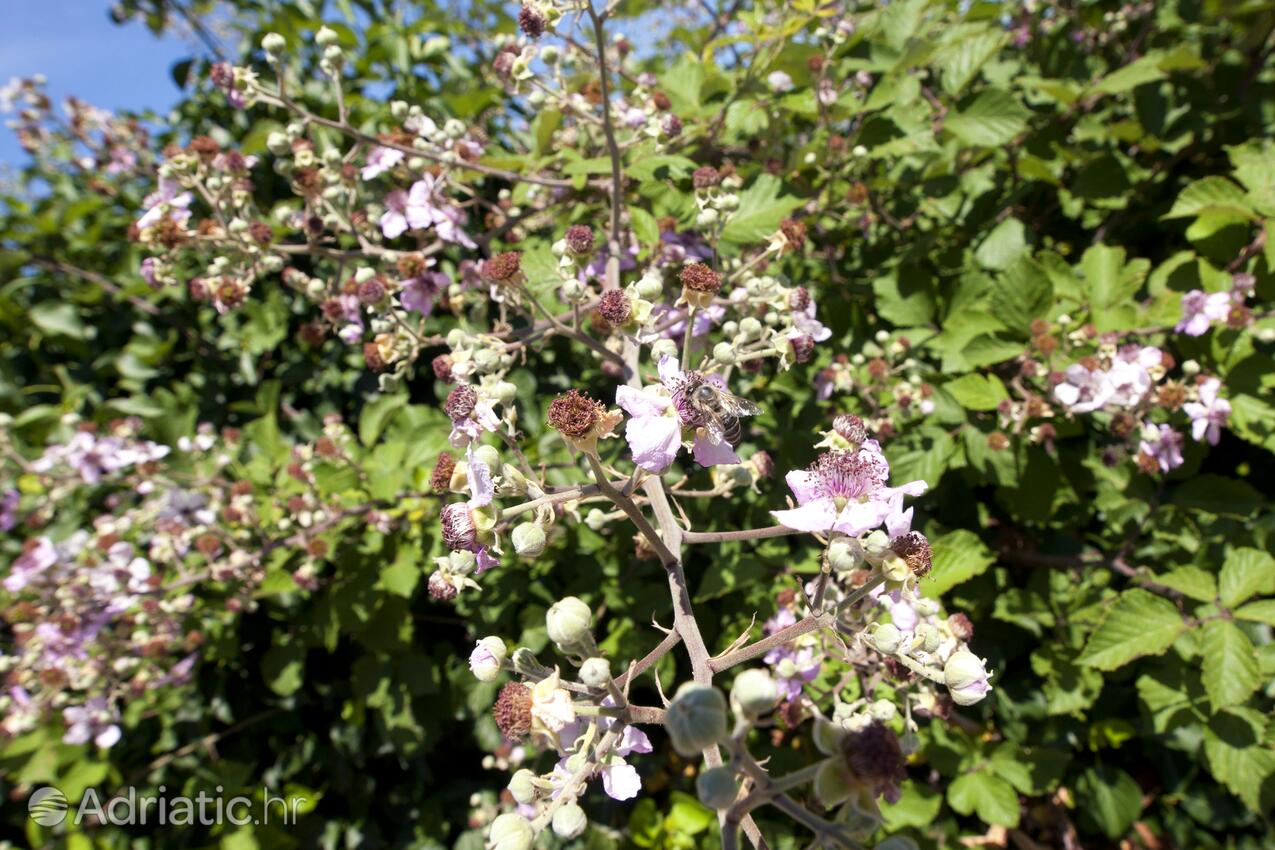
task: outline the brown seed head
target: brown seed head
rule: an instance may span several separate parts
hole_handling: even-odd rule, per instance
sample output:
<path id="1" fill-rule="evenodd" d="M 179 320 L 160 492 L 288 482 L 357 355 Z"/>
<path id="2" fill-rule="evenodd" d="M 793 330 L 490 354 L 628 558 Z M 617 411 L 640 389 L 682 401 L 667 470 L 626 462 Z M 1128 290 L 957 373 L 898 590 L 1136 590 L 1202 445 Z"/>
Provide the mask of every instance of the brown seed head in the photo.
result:
<path id="1" fill-rule="evenodd" d="M 705 264 L 696 262 L 684 266 L 679 275 L 679 279 L 686 289 L 696 292 L 714 294 L 720 291 L 722 283 L 719 275 Z"/>
<path id="2" fill-rule="evenodd" d="M 437 459 L 431 477 L 431 488 L 436 492 L 446 492 L 449 488 L 451 479 L 456 465 L 453 456 L 448 452 L 441 452 Z"/>
<path id="3" fill-rule="evenodd" d="M 925 535 L 917 531 L 911 531 L 894 539 L 891 543 L 891 548 L 908 566 L 915 576 L 919 578 L 923 577 L 929 573 L 932 567 L 932 552 L 931 547 Z"/>
<path id="4" fill-rule="evenodd" d="M 478 396 L 474 387 L 468 384 L 458 384 L 449 394 L 444 404 L 444 410 L 453 421 L 457 421 L 463 419 L 472 413 L 478 401 Z"/>
<path id="5" fill-rule="evenodd" d="M 578 439 L 586 437 L 605 410 L 603 405 L 577 390 L 573 389 L 555 398 L 548 408 L 547 419 L 551 426 L 566 436 Z"/>
<path id="6" fill-rule="evenodd" d="M 508 682 L 501 690 L 493 707 L 493 715 L 500 731 L 505 738 L 511 741 L 516 741 L 525 737 L 530 733 L 532 720 L 531 712 L 532 706 L 532 690 L 520 682 Z"/>
<path id="7" fill-rule="evenodd" d="M 721 175 L 717 169 L 710 165 L 706 165 L 694 170 L 692 174 L 692 184 L 695 189 L 704 189 L 714 187 L 719 185 L 721 181 Z"/>
<path id="8" fill-rule="evenodd" d="M 515 251 L 506 251 L 498 254 L 485 261 L 483 265 L 483 274 L 489 280 L 499 282 L 510 282 L 516 279 L 521 273 L 521 252 Z"/>
<path id="9" fill-rule="evenodd" d="M 623 325 L 629 320 L 632 310 L 628 297 L 622 290 L 612 289 L 603 293 L 598 306 L 598 313 L 611 327 L 618 327 Z"/>

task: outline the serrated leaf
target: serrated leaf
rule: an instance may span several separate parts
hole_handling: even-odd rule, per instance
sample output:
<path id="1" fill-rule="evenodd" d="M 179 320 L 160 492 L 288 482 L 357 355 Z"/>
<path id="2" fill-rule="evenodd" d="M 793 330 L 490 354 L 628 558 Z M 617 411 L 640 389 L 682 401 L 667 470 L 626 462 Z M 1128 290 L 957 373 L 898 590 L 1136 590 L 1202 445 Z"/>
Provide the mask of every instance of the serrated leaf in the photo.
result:
<path id="1" fill-rule="evenodd" d="M 947 790 L 947 800 L 954 810 L 961 814 L 968 815 L 975 812 L 985 823 L 1007 827 L 1016 827 L 1020 818 L 1020 808 L 1017 793 L 1008 782 L 984 770 L 965 774 L 954 780 Z"/>
<path id="2" fill-rule="evenodd" d="M 1079 659 L 1081 664 L 1103 670 L 1114 670 L 1137 658 L 1164 653 L 1187 627 L 1178 611 L 1171 602 L 1141 589 L 1132 589 L 1124 593 L 1115 603 L 1090 637 Z"/>
<path id="3" fill-rule="evenodd" d="M 1253 811 L 1259 813 L 1268 813 L 1275 804 L 1275 751 L 1263 741 L 1265 719 L 1261 713 L 1250 709 L 1231 709 L 1212 716 L 1204 731 L 1204 750 L 1210 772 Z"/>
<path id="4" fill-rule="evenodd" d="M 1203 625 L 1201 640 L 1202 680 L 1214 710 L 1243 703 L 1260 685 L 1260 674 L 1254 646 L 1247 636 L 1233 622 L 1226 620 L 1212 620 Z"/>
<path id="5" fill-rule="evenodd" d="M 982 541 L 971 531 L 960 529 L 944 535 L 933 542 L 932 547 L 933 568 L 930 574 L 921 581 L 921 588 L 925 595 L 932 598 L 942 594 L 959 584 L 985 572 L 996 560 L 994 555 Z"/>
<path id="6" fill-rule="evenodd" d="M 1160 67 L 1160 56 L 1152 54 L 1148 54 L 1106 76 L 1090 87 L 1090 94 L 1114 94 L 1130 90 L 1140 85 L 1163 78 L 1166 74 Z"/>
<path id="7" fill-rule="evenodd" d="M 997 280 L 992 290 L 991 297 L 994 314 L 1008 329 L 1024 334 L 1029 333 L 1032 321 L 1045 315 L 1053 301 L 1053 287 L 1049 276 L 1039 264 L 1027 257 L 1022 257 L 1010 266 Z"/>
<path id="8" fill-rule="evenodd" d="M 660 241 L 659 225 L 655 217 L 645 210 L 637 207 L 631 207 L 629 213 L 635 235 L 641 245 L 652 247 L 658 245 Z"/>
<path id="9" fill-rule="evenodd" d="M 1172 502 L 1176 505 L 1192 510 L 1206 511 L 1213 514 L 1248 519 L 1265 502 L 1257 490 L 1245 482 L 1211 474 L 1204 474 L 1196 476 L 1178 487 L 1172 496 Z"/>
<path id="10" fill-rule="evenodd" d="M 995 270 L 1005 270 L 1027 250 L 1024 225 L 1020 220 L 1010 217 L 1001 221 L 987 236 L 975 252 L 975 260 L 984 268 Z"/>
<path id="11" fill-rule="evenodd" d="M 1100 324 L 1102 309 L 1128 302 L 1139 290 L 1149 270 L 1149 262 L 1141 259 L 1126 263 L 1126 251 L 1122 248 L 1099 244 L 1087 249 L 1081 260 L 1081 268 L 1085 278 L 1091 302 L 1098 312 L 1095 321 Z"/>
<path id="12" fill-rule="evenodd" d="M 386 426 L 392 414 L 407 405 L 408 398 L 406 394 L 395 394 L 393 395 L 379 395 L 365 405 L 359 417 L 359 437 L 364 446 L 369 446 L 375 443 Z"/>
<path id="13" fill-rule="evenodd" d="M 1187 186 L 1178 197 L 1169 213 L 1164 216 L 1165 219 L 1200 216 L 1206 213 L 1218 213 L 1250 219 L 1256 219 L 1257 215 L 1246 198 L 1244 189 L 1227 178 L 1219 176 L 1208 176 L 1194 182 Z"/>
<path id="14" fill-rule="evenodd" d="M 1275 557 L 1264 551 L 1252 548 L 1236 548 L 1227 553 L 1219 579 L 1219 589 L 1221 601 L 1226 607 L 1233 607 L 1257 595 L 1267 595 L 1275 593 Z"/>
<path id="15" fill-rule="evenodd" d="M 1027 128 L 1027 118 L 1031 113 L 1010 92 L 1000 89 L 987 89 L 982 92 L 963 110 L 947 115 L 943 127 L 967 144 L 986 147 L 994 147 L 1006 144 Z"/>
<path id="16" fill-rule="evenodd" d="M 957 94 L 972 81 L 984 64 L 996 54 L 1006 41 L 1006 33 L 998 30 L 985 29 L 976 33 L 963 33 L 936 56 L 936 63 L 941 73 L 942 88 L 949 94 Z"/>
<path id="17" fill-rule="evenodd" d="M 1141 792 L 1136 782 L 1124 771 L 1109 765 L 1099 765 L 1085 770 L 1078 779 L 1075 787 L 1079 804 L 1079 811 L 1109 837 L 1116 840 L 1125 834 L 1141 812 Z"/>
<path id="18" fill-rule="evenodd" d="M 1187 565 L 1155 577 L 1155 581 L 1165 586 L 1178 591 L 1191 598 L 1199 601 L 1210 602 L 1217 598 L 1217 582 L 1212 574 L 1198 567 L 1191 565 Z"/>
<path id="19" fill-rule="evenodd" d="M 1007 400 L 1009 396 L 1003 384 L 996 375 L 972 373 L 960 377 L 943 385 L 944 389 L 959 403 L 967 409 L 984 411 L 996 409 L 1002 401 Z"/>
<path id="20" fill-rule="evenodd" d="M 782 220 L 804 202 L 800 199 L 789 195 L 781 195 L 782 184 L 778 177 L 764 173 L 739 195 L 740 205 L 727 220 L 720 237 L 723 242 L 738 246 L 761 242 L 774 233 Z"/>
<path id="21" fill-rule="evenodd" d="M 1267 599 L 1249 603 L 1244 605 L 1233 612 L 1234 616 L 1240 619 L 1264 623 L 1275 627 L 1275 599 Z"/>

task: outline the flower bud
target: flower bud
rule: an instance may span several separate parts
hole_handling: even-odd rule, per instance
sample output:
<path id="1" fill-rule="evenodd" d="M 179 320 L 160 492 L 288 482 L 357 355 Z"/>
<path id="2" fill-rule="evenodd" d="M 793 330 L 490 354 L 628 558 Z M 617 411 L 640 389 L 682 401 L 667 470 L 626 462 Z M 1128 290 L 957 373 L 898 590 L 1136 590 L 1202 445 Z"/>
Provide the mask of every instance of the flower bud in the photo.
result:
<path id="1" fill-rule="evenodd" d="M 498 676 L 508 653 L 503 640 L 497 637 L 489 636 L 478 641 L 469 658 L 469 666 L 473 674 L 479 681 L 486 682 L 494 681 Z"/>
<path id="2" fill-rule="evenodd" d="M 989 677 L 984 662 L 972 653 L 965 650 L 957 650 L 948 660 L 943 669 L 945 682 L 954 701 L 959 705 L 971 705 L 978 702 L 992 690 L 988 682 Z"/>
<path id="3" fill-rule="evenodd" d="M 773 709 L 779 698 L 778 688 L 774 680 L 766 670 L 754 668 L 740 673 L 735 679 L 730 692 L 730 699 L 732 707 L 751 720 L 755 720 Z"/>
<path id="4" fill-rule="evenodd" d="M 525 647 L 519 647 L 514 652 L 511 659 L 511 663 L 515 672 L 520 675 L 538 678 L 548 674 L 548 669 L 541 665 L 532 651 Z"/>
<path id="5" fill-rule="evenodd" d="M 489 850 L 531 850 L 535 837 L 531 824 L 526 818 L 516 813 L 505 813 L 496 817 L 489 828 L 486 846 Z"/>
<path id="6" fill-rule="evenodd" d="M 261 44 L 266 53 L 275 56 L 283 53 L 287 46 L 286 40 L 280 33 L 271 32 L 266 34 L 262 37 Z"/>
<path id="7" fill-rule="evenodd" d="M 885 699 L 875 701 L 869 705 L 868 710 L 869 715 L 875 720 L 884 723 L 894 719 L 897 714 L 897 708 L 893 702 Z"/>
<path id="8" fill-rule="evenodd" d="M 612 678 L 610 664 L 607 659 L 600 657 L 593 657 L 586 660 L 580 667 L 580 681 L 591 688 L 604 688 Z"/>
<path id="9" fill-rule="evenodd" d="M 570 652 L 591 638 L 592 612 L 588 605 L 576 597 L 566 597 L 551 606 L 546 615 L 546 624 L 549 637 L 561 651 Z"/>
<path id="10" fill-rule="evenodd" d="M 917 625 L 914 631 L 914 645 L 929 653 L 936 652 L 942 641 L 942 636 L 938 629 L 927 623 L 922 623 Z"/>
<path id="11" fill-rule="evenodd" d="M 839 573 L 849 572 L 859 568 L 861 561 L 855 549 L 847 538 L 838 538 L 833 540 L 828 549 L 827 558 L 829 566 L 835 571 Z"/>
<path id="12" fill-rule="evenodd" d="M 639 280 L 637 284 L 638 293 L 643 299 L 653 300 L 658 298 L 663 292 L 664 284 L 662 276 L 653 269 L 643 275 Z"/>
<path id="13" fill-rule="evenodd" d="M 526 522 L 518 525 L 512 530 L 511 537 L 514 549 L 519 556 L 536 558 L 544 552 L 546 545 L 546 535 L 543 529 L 537 524 L 533 522 Z"/>
<path id="14" fill-rule="evenodd" d="M 322 26 L 317 32 L 314 37 L 315 43 L 319 46 L 325 48 L 336 44 L 339 40 L 338 34 L 333 30 L 326 26 Z"/>
<path id="15" fill-rule="evenodd" d="M 679 690 L 666 710 L 665 725 L 675 750 L 684 757 L 691 757 L 716 744 L 727 735 L 726 699 L 717 688 L 693 682 L 687 682 Z"/>
<path id="16" fill-rule="evenodd" d="M 892 654 L 897 651 L 902 641 L 902 635 L 898 628 L 891 624 L 879 624 L 870 634 L 871 643 L 878 651 L 888 654 Z"/>
<path id="17" fill-rule="evenodd" d="M 935 600 L 927 598 L 921 598 L 912 603 L 917 614 L 921 617 L 928 617 L 937 615 L 940 609 L 939 603 Z"/>
<path id="18" fill-rule="evenodd" d="M 291 143 L 288 137 L 285 133 L 278 131 L 273 131 L 268 134 L 266 141 L 267 149 L 273 154 L 277 156 L 283 156 L 290 152 L 291 148 Z"/>
<path id="19" fill-rule="evenodd" d="M 696 783 L 697 794 L 701 803 L 710 808 L 719 810 L 728 808 L 733 804 L 738 794 L 738 787 L 732 769 L 725 767 L 716 767 L 705 771 L 698 776 Z"/>
<path id="20" fill-rule="evenodd" d="M 533 771 L 523 768 L 514 773 L 507 787 L 514 800 L 521 805 L 528 805 L 533 803 L 537 797 L 538 791 L 535 781 L 536 776 Z"/>
<path id="21" fill-rule="evenodd" d="M 500 469 L 501 463 L 499 453 L 494 446 L 485 445 L 477 448 L 473 453 L 473 459 L 483 463 L 492 471 Z"/>
<path id="22" fill-rule="evenodd" d="M 730 365 L 734 363 L 736 359 L 736 352 L 734 346 L 727 342 L 720 342 L 715 345 L 712 352 L 714 360 L 723 365 Z"/>
<path id="23" fill-rule="evenodd" d="M 752 316 L 748 316 L 740 320 L 739 325 L 739 332 L 747 339 L 755 339 L 761 335 L 763 329 L 759 320 Z"/>
<path id="24" fill-rule="evenodd" d="M 574 803 L 567 803 L 558 809 L 553 815 L 551 824 L 554 834 L 564 840 L 574 839 L 583 833 L 588 824 L 587 816 L 579 805 Z"/>

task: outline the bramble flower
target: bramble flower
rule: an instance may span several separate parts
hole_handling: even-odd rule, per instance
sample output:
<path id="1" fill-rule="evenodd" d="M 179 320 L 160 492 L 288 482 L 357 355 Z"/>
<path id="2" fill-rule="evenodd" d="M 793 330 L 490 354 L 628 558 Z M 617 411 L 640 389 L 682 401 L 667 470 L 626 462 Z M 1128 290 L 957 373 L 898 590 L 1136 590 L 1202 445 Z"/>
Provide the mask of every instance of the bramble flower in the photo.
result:
<path id="1" fill-rule="evenodd" d="M 435 301 L 439 294 L 445 292 L 450 284 L 450 280 L 445 273 L 426 271 L 418 276 L 402 281 L 400 285 L 399 302 L 404 309 L 417 312 L 424 316 L 429 316 L 432 312 Z"/>
<path id="2" fill-rule="evenodd" d="M 161 459 L 169 453 L 169 448 L 147 441 L 133 441 L 115 436 L 98 436 L 87 431 L 79 431 L 65 444 L 48 447 L 42 456 L 32 463 L 31 470 L 38 472 L 48 472 L 59 464 L 65 464 L 78 473 L 85 483 L 96 484 L 106 476 L 140 464 Z"/>
<path id="3" fill-rule="evenodd" d="M 94 697 L 82 706 L 69 706 L 63 709 L 63 719 L 68 727 L 62 738 L 64 743 L 75 745 L 87 743 L 91 738 L 97 746 L 107 750 L 121 739 L 121 730 L 115 722 L 117 715 L 109 706 L 105 697 Z"/>
<path id="4" fill-rule="evenodd" d="M 557 742 L 559 733 L 575 720 L 576 714 L 569 692 L 561 687 L 559 672 L 555 669 L 553 674 L 538 682 L 531 688 L 531 698 L 530 713 L 532 723 L 531 730 Z"/>
<path id="5" fill-rule="evenodd" d="M 918 480 L 896 487 L 888 487 L 889 465 L 875 440 L 866 440 L 858 452 L 838 451 L 824 453 L 806 470 L 792 471 L 785 477 L 799 505 L 796 509 L 771 512 L 780 523 L 795 530 L 816 533 L 837 531 L 853 537 L 878 527 L 901 509 L 901 496 L 920 496 L 927 490 L 926 482 Z"/>
<path id="6" fill-rule="evenodd" d="M 161 177 L 156 191 L 146 196 L 143 202 L 144 215 L 136 222 L 139 229 L 144 229 L 165 220 L 180 224 L 185 223 L 192 216 L 189 207 L 193 200 L 192 194 L 182 190 L 180 184 L 171 178 Z"/>
<path id="7" fill-rule="evenodd" d="M 763 662 L 773 669 L 779 692 L 783 700 L 791 700 L 799 697 L 805 685 L 818 677 L 822 664 L 822 656 L 810 642 L 798 640 L 769 650 L 763 657 Z M 796 623 L 797 619 L 791 607 L 785 606 L 764 623 L 763 633 L 768 636 Z"/>
<path id="8" fill-rule="evenodd" d="M 43 536 L 27 541 L 23 553 L 12 562 L 9 574 L 3 581 L 3 586 L 11 593 L 17 593 L 27 586 L 35 577 L 52 567 L 58 560 L 58 552 L 49 538 Z"/>
<path id="9" fill-rule="evenodd" d="M 474 386 L 467 384 L 458 384 L 449 394 L 444 406 L 445 411 L 454 423 L 449 438 L 452 446 L 463 447 L 478 439 L 484 431 L 493 432 L 500 426 L 500 419 L 496 416 L 491 400 L 477 390 Z"/>
<path id="10" fill-rule="evenodd" d="M 1140 455 L 1149 458 L 1163 472 L 1168 472 L 1183 464 L 1182 450 L 1184 442 L 1183 436 L 1168 425 L 1147 423 L 1143 427 L 1139 450 Z"/>
<path id="11" fill-rule="evenodd" d="M 361 178 L 366 181 L 374 178 L 388 171 L 405 159 L 405 153 L 399 149 L 376 146 L 371 149 L 366 157 L 365 164 L 360 173 Z"/>
<path id="12" fill-rule="evenodd" d="M 772 91 L 779 94 L 786 93 L 792 90 L 794 85 L 793 81 L 789 74 L 781 70 L 777 70 L 770 73 L 767 77 L 767 84 Z"/>
<path id="13" fill-rule="evenodd" d="M 1188 402 L 1182 407 L 1191 420 L 1193 438 L 1198 442 L 1206 439 L 1212 446 L 1219 442 L 1221 429 L 1226 425 L 1231 411 L 1230 403 L 1217 395 L 1222 385 L 1218 378 L 1208 378 L 1199 385 L 1197 402 Z"/>
<path id="14" fill-rule="evenodd" d="M 1226 322 L 1232 307 L 1232 298 L 1230 293 L 1226 292 L 1207 293 L 1201 290 L 1194 289 L 1183 294 L 1181 301 L 1183 315 L 1174 330 L 1196 338 L 1206 333 L 1213 322 Z"/>
<path id="15" fill-rule="evenodd" d="M 654 750 L 647 735 L 635 726 L 626 725 L 604 763 L 600 765 L 595 775 L 601 776 L 605 793 L 614 800 L 623 801 L 635 798 L 642 790 L 641 778 L 637 771 L 626 759 L 633 754 L 647 754 Z M 569 766 L 567 757 L 558 762 L 549 778 L 555 789 L 555 798 L 573 774 Z M 576 750 L 584 743 L 585 733 L 578 721 L 572 728 L 564 729 L 560 736 L 563 741 L 574 741 L 566 750 Z M 599 718 L 600 731 L 604 734 L 612 728 L 616 721 L 610 718 Z M 603 707 L 614 707 L 614 701 L 609 697 L 602 701 Z"/>
<path id="16" fill-rule="evenodd" d="M 478 247 L 460 227 L 462 214 L 457 208 L 446 203 L 442 198 L 443 178 L 427 174 L 412 185 L 408 191 L 395 190 L 385 197 L 386 208 L 379 221 L 383 235 L 388 239 L 396 238 L 408 230 L 419 230 L 433 227 L 441 239 L 472 249 Z"/>
<path id="17" fill-rule="evenodd" d="M 742 462 L 733 448 L 727 441 L 714 442 L 700 413 L 689 402 L 689 394 L 702 383 L 707 382 L 724 389 L 726 384 L 720 376 L 681 370 L 675 358 L 667 355 L 660 358 L 658 366 L 661 385 L 649 385 L 641 390 L 626 386 L 617 387 L 616 402 L 631 417 L 626 424 L 625 434 L 637 465 L 650 472 L 660 473 L 672 464 L 684 442 L 683 429 L 694 429 L 691 445 L 695 461 L 705 467 Z"/>

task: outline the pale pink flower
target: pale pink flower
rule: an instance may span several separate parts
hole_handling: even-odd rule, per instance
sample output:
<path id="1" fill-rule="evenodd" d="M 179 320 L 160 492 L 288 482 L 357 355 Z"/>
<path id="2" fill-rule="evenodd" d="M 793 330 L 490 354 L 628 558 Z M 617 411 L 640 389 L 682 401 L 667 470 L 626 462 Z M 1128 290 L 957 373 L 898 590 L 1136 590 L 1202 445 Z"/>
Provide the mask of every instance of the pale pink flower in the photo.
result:
<path id="1" fill-rule="evenodd" d="M 1227 423 L 1232 409 L 1230 403 L 1218 395 L 1221 385 L 1220 379 L 1210 378 L 1200 384 L 1198 392 L 1199 398 L 1198 402 L 1189 402 L 1182 407 L 1191 420 L 1193 438 L 1197 441 L 1207 440 L 1213 446 L 1219 442 L 1221 430 Z"/>
<path id="2" fill-rule="evenodd" d="M 1207 293 L 1201 290 L 1195 289 L 1183 294 L 1181 301 L 1183 316 L 1174 329 L 1189 336 L 1200 336 L 1207 332 L 1213 322 L 1224 322 L 1230 313 L 1232 302 L 1231 294 L 1225 292 Z"/>
<path id="3" fill-rule="evenodd" d="M 191 193 L 181 191 L 181 185 L 171 178 L 160 178 L 157 190 L 146 196 L 143 202 L 144 215 L 136 222 L 139 229 L 145 229 L 165 219 L 180 223 L 187 221 L 191 215 L 189 207 L 193 200 Z"/>
<path id="4" fill-rule="evenodd" d="M 360 173 L 363 180 L 370 180 L 388 171 L 403 160 L 405 156 L 404 151 L 380 146 L 376 146 L 371 149 L 366 157 L 365 164 Z"/>
<path id="5" fill-rule="evenodd" d="M 683 444 L 683 429 L 693 429 L 691 444 L 694 459 L 702 466 L 709 466 L 741 463 L 740 458 L 726 440 L 716 441 L 705 426 L 702 415 L 688 403 L 687 394 L 701 383 L 706 382 L 725 388 L 725 383 L 720 376 L 681 371 L 675 358 L 665 355 L 660 360 L 658 366 L 661 384 L 648 386 L 639 390 L 624 385 L 617 389 L 616 402 L 629 416 L 625 433 L 637 465 L 650 472 L 662 472 L 672 464 Z"/>
<path id="6" fill-rule="evenodd" d="M 1168 472 L 1184 463 L 1182 452 L 1184 437 L 1168 425 L 1156 425 L 1148 423 L 1143 426 L 1143 434 L 1139 446 L 1139 451 L 1155 459 L 1163 472 Z"/>
<path id="7" fill-rule="evenodd" d="M 817 533 L 837 531 L 853 537 L 876 528 L 890 518 L 899 515 L 900 495 L 919 496 L 927 490 L 926 482 L 918 480 L 896 487 L 888 487 L 889 465 L 875 440 L 866 440 L 859 452 L 828 452 L 820 455 L 808 469 L 792 471 L 785 477 L 799 505 L 794 509 L 771 512 L 782 525 L 796 530 Z"/>

